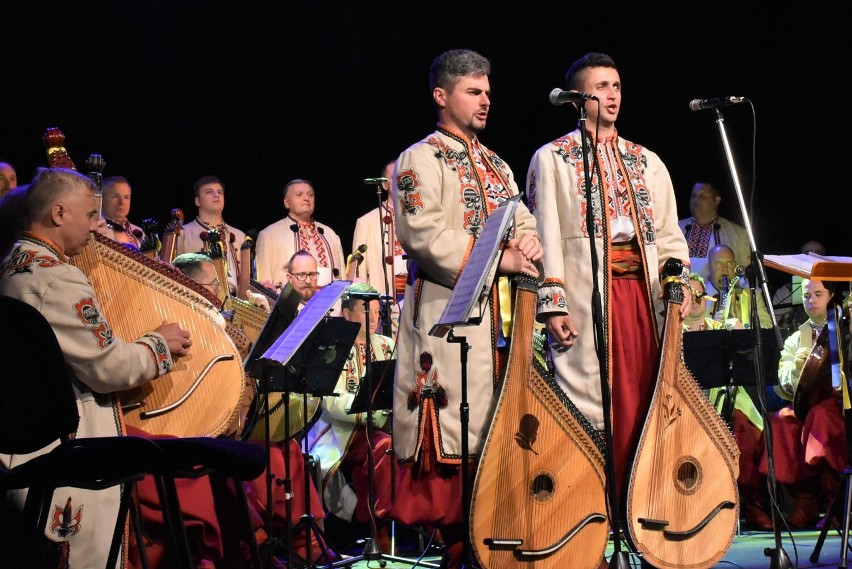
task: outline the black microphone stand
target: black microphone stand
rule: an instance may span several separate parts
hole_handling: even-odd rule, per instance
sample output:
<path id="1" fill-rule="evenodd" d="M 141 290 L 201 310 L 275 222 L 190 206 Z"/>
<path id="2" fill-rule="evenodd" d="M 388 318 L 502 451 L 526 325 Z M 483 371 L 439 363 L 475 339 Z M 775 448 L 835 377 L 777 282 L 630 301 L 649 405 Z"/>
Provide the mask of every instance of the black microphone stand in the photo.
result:
<path id="1" fill-rule="evenodd" d="M 370 301 L 379 300 L 379 294 L 370 292 L 362 293 L 355 293 L 349 292 L 350 298 L 363 300 L 365 315 L 365 320 L 364 324 L 366 336 L 365 349 L 365 364 L 363 380 L 366 384 L 361 388 L 366 389 L 367 395 L 366 426 L 367 456 L 369 476 L 368 487 L 368 510 L 370 518 L 370 535 L 360 556 L 350 557 L 330 564 L 322 569 L 331 569 L 339 567 L 351 567 L 353 563 L 361 560 L 372 561 L 378 561 L 380 568 L 385 567 L 387 560 L 397 563 L 419 564 L 415 561 L 383 553 L 378 544 L 377 535 L 378 524 L 376 520 L 375 501 L 375 462 L 373 454 L 373 441 L 374 425 L 373 412 L 372 359 L 372 340 L 370 332 Z M 418 563 L 425 567 L 435 567 L 435 565 L 428 563 Z"/>
<path id="2" fill-rule="evenodd" d="M 628 552 L 621 550 L 621 519 L 618 495 L 618 487 L 615 472 L 613 448 L 613 435 L 611 415 L 611 394 L 609 382 L 609 368 L 607 358 L 606 338 L 603 326 L 603 312 L 598 273 L 599 262 L 595 239 L 595 227 L 592 207 L 587 207 L 586 216 L 586 227 L 590 242 L 590 258 L 593 284 L 592 301 L 592 309 L 596 351 L 599 364 L 603 414 L 604 418 L 605 462 L 608 498 L 614 550 L 608 566 L 614 569 L 626 569 L 630 568 Z M 585 101 L 580 101 L 577 105 L 579 113 L 579 127 L 582 141 L 585 193 L 586 204 L 592 204 L 592 176 L 589 163 L 590 145 L 586 128 L 586 120 Z"/>
<path id="3" fill-rule="evenodd" d="M 767 457 L 767 482 L 772 508 L 775 548 L 766 548 L 763 553 L 770 558 L 769 569 L 792 569 L 793 566 L 781 543 L 780 522 L 780 513 L 777 504 L 777 487 L 773 451 L 773 436 L 770 418 L 767 411 L 766 390 L 760 324 L 757 307 L 759 298 L 756 292 L 760 290 L 770 314 L 771 322 L 779 349 L 784 345 L 777 324 L 772 306 L 762 254 L 758 251 L 731 149 L 724 124 L 724 117 L 720 107 L 715 109 L 717 117 L 717 123 L 745 227 L 750 243 L 751 262 L 749 272 L 749 286 L 751 297 L 750 310 L 751 328 L 754 339 L 754 367 L 760 405 L 760 410 L 764 420 L 764 438 Z"/>
<path id="4" fill-rule="evenodd" d="M 390 216 L 390 203 L 382 200 L 382 194 L 383 188 L 381 179 L 377 179 L 375 182 L 378 205 L 379 226 L 380 232 L 382 277 L 383 281 L 383 295 L 380 300 L 381 320 L 383 334 L 387 336 L 393 336 L 391 320 L 391 315 L 392 305 L 395 301 L 395 295 L 391 297 L 388 281 L 388 253 L 387 248 L 389 243 L 391 243 L 388 227 L 384 220 L 383 204 L 387 209 L 387 215 Z"/>

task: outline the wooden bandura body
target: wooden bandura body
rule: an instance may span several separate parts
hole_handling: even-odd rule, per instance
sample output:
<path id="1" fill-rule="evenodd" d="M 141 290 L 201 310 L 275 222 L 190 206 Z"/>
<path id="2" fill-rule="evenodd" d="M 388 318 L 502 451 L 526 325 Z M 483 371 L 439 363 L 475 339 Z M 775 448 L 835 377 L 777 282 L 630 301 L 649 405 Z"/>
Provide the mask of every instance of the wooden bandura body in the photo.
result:
<path id="1" fill-rule="evenodd" d="M 168 263 L 172 262 L 176 256 L 177 240 L 182 230 L 182 226 L 184 218 L 184 213 L 178 208 L 173 208 L 170 214 L 170 220 L 163 232 L 160 251 L 159 253 L 162 260 Z"/>
<path id="2" fill-rule="evenodd" d="M 246 387 L 239 350 L 219 323 L 216 297 L 180 272 L 95 232 L 94 238 L 71 262 L 86 275 L 97 294 L 103 313 L 116 335 L 126 340 L 131 340 L 160 326 L 164 321 L 175 322 L 190 333 L 193 345 L 188 355 L 177 359 L 172 371 L 138 388 L 118 393 L 126 423 L 154 435 L 195 436 L 217 436 L 233 429 L 238 422 L 239 407 Z M 65 135 L 57 128 L 48 128 L 42 138 L 51 167 L 77 169 L 64 147 Z"/>
<path id="3" fill-rule="evenodd" d="M 832 367 L 829 332 L 829 326 L 825 325 L 818 335 L 802 368 L 793 399 L 793 408 L 795 416 L 801 421 L 805 420 L 810 409 L 825 400 L 834 397 L 839 398 L 841 392 L 832 386 Z M 840 327 L 837 327 L 836 345 L 843 346 L 843 340 L 839 332 Z M 835 313 L 835 322 L 840 320 Z M 828 310 L 834 310 L 830 306 Z"/>
<path id="4" fill-rule="evenodd" d="M 660 569 L 677 568 L 699 569 L 712 567 L 725 555 L 733 540 L 737 525 L 739 506 L 737 485 L 739 451 L 730 430 L 712 406 L 685 365 L 682 353 L 682 325 L 678 314 L 684 294 L 678 280 L 673 278 L 666 283 L 665 294 L 668 301 L 657 383 L 633 462 L 627 495 L 626 514 L 627 538 L 651 565 Z"/>
<path id="5" fill-rule="evenodd" d="M 605 475 L 600 438 L 585 418 L 555 384 L 555 379 L 533 355 L 533 338 L 537 283 L 523 274 L 515 280 L 516 290 L 512 340 L 506 374 L 495 396 L 488 434 L 481 452 L 472 492 L 470 534 L 475 555 L 484 569 L 527 567 L 539 569 L 597 568 L 603 557 L 609 534 L 606 512 Z"/>
<path id="6" fill-rule="evenodd" d="M 119 337 L 131 339 L 156 328 L 165 321 L 176 322 L 189 333 L 193 344 L 188 355 L 175 360 L 175 369 L 145 385 L 119 394 L 127 424 L 156 435 L 195 436 L 216 436 L 225 432 L 235 419 L 245 388 L 241 357 L 234 343 L 217 320 L 217 311 L 201 287 L 180 273 L 97 233 L 81 254 L 73 258 L 72 262 L 85 273 L 98 295 L 105 317 Z"/>

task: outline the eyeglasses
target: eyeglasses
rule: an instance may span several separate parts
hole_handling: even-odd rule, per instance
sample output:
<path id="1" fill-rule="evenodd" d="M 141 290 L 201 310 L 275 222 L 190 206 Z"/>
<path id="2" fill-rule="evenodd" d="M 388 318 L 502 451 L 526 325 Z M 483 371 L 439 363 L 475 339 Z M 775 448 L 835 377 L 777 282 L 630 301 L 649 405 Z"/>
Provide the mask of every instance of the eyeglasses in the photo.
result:
<path id="1" fill-rule="evenodd" d="M 217 292 L 220 288 L 220 283 L 218 279 L 218 278 L 213 281 L 209 283 L 198 283 L 202 286 L 205 287 L 211 287 L 213 292 Z"/>
<path id="2" fill-rule="evenodd" d="M 316 281 L 319 275 L 319 272 L 301 272 L 299 273 L 290 273 L 290 275 L 300 282 L 304 282 L 309 279 Z"/>

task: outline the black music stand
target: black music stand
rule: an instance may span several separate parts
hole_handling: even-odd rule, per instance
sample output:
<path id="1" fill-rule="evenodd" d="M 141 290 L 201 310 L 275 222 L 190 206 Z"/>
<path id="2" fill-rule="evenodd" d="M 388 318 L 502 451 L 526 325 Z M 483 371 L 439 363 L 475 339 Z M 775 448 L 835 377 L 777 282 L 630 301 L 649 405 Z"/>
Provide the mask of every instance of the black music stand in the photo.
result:
<path id="1" fill-rule="evenodd" d="M 369 376 L 365 376 L 353 400 L 348 413 L 353 414 L 363 412 L 369 412 L 371 417 L 373 411 L 383 410 L 392 411 L 393 407 L 393 396 L 396 359 L 377 361 L 371 363 Z M 371 517 L 371 522 L 375 523 L 375 494 L 374 477 L 375 467 L 371 452 L 368 456 L 370 475 L 369 497 L 370 501 L 369 510 Z M 415 560 L 397 556 L 392 548 L 390 555 L 381 553 L 381 561 L 385 559 L 399 563 L 406 563 L 424 567 L 436 568 L 440 566 L 429 562 Z M 391 500 L 395 502 L 395 476 L 391 475 Z M 392 540 L 395 535 L 395 521 L 390 518 Z M 393 447 L 388 450 L 389 455 L 393 456 Z M 393 421 L 391 416 L 387 424 L 392 426 Z M 372 446 L 372 436 L 368 440 Z M 388 431 L 392 440 L 392 431 Z M 393 470 L 394 460 L 390 466 Z M 364 558 L 368 557 L 365 552 Z"/>
<path id="2" fill-rule="evenodd" d="M 361 383 L 349 410 L 349 415 L 368 411 L 372 405 L 372 411 L 383 410 L 391 410 L 393 406 L 393 384 L 396 359 L 376 361 L 371 362 L 371 372 L 369 377 L 364 376 L 365 381 Z"/>
<path id="3" fill-rule="evenodd" d="M 266 395 L 265 429 L 267 452 L 270 446 L 268 392 L 284 392 L 285 441 L 289 444 L 289 393 L 301 393 L 303 397 L 303 417 L 307 418 L 308 395 L 323 396 L 332 394 L 359 329 L 358 325 L 340 318 L 331 318 L 326 316 L 349 282 L 336 281 L 313 296 L 295 318 L 290 317 L 298 308 L 301 298 L 293 292 L 290 284 L 283 290 L 246 362 L 247 371 L 262 379 L 257 391 Z M 284 449 L 285 479 L 280 482 L 284 487 L 287 498 L 286 505 L 287 530 L 285 534 L 288 566 L 292 566 L 292 536 L 301 525 L 305 530 L 307 556 L 304 567 L 314 567 L 311 557 L 312 536 L 316 536 L 326 560 L 330 562 L 328 542 L 310 510 L 310 479 L 308 475 L 310 459 L 305 436 L 303 454 L 305 464 L 304 489 L 305 513 L 293 528 L 289 527 L 291 512 L 290 500 L 291 489 L 289 449 Z M 271 530 L 272 498 L 272 474 L 267 461 L 267 527 Z M 267 551 L 270 558 L 274 547 L 274 542 Z M 267 562 L 271 567 L 271 558 Z"/>
<path id="4" fill-rule="evenodd" d="M 461 463 L 462 499 L 462 521 L 466 534 L 463 544 L 463 568 L 476 567 L 470 537 L 471 486 L 469 464 L 470 455 L 468 438 L 469 408 L 467 392 L 467 360 L 471 345 L 467 343 L 466 337 L 454 335 L 454 328 L 480 324 L 488 297 L 488 293 L 496 275 L 497 267 L 495 263 L 502 242 L 514 222 L 514 214 L 520 201 L 520 194 L 504 202 L 489 215 L 458 278 L 441 316 L 428 332 L 430 336 L 445 337 L 448 343 L 460 344 L 461 375 L 460 379 Z M 478 307 L 478 315 L 473 314 Z"/>
<path id="5" fill-rule="evenodd" d="M 725 388 L 723 405 L 720 414 L 725 421 L 731 424 L 737 388 L 741 386 L 757 386 L 754 370 L 754 351 L 753 330 L 709 330 L 697 332 L 684 332 L 683 337 L 683 355 L 685 363 L 703 389 L 709 389 L 715 387 Z M 759 334 L 766 339 L 761 345 L 763 361 L 778 361 L 780 357 L 780 350 L 774 342 L 774 331 L 770 329 L 761 329 Z M 777 365 L 772 373 L 767 371 L 766 385 L 778 384 Z"/>

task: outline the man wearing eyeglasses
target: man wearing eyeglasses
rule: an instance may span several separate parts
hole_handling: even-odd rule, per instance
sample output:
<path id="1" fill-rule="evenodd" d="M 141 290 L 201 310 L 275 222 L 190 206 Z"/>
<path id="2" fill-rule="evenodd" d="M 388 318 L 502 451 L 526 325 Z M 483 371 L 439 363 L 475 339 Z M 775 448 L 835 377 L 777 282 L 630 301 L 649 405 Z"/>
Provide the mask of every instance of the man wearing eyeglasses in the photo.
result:
<path id="1" fill-rule="evenodd" d="M 316 260 L 310 253 L 304 250 L 298 250 L 290 259 L 287 266 L 286 278 L 292 285 L 297 294 L 302 298 L 302 305 L 308 301 L 315 294 L 318 289 L 318 280 L 319 274 Z"/>
<path id="2" fill-rule="evenodd" d="M 294 494 L 300 496 L 293 499 L 294 511 L 291 515 L 290 524 L 294 524 L 304 512 L 298 508 L 305 502 L 299 494 L 305 486 L 301 447 L 295 437 L 270 447 L 270 471 L 276 480 L 290 479 Z M 203 253 L 183 253 L 174 259 L 172 264 L 183 273 L 214 294 L 218 293 L 221 286 L 215 266 L 211 258 Z M 209 483 L 202 478 L 183 485 L 179 490 L 184 514 L 211 526 L 219 524 L 215 516 L 206 517 L 208 513 L 207 506 L 211 505 Z M 308 253 L 300 251 L 291 261 L 294 287 L 306 301 L 316 292 L 316 263 Z M 266 496 L 266 473 L 249 483 L 251 493 L 256 499 L 250 501 L 256 520 L 265 519 Z M 273 517 L 275 523 L 282 523 L 286 518 L 284 507 L 283 489 L 276 485 L 273 498 Z M 238 347 L 247 339 L 233 336 L 242 333 L 233 326 L 228 327 L 224 317 L 219 317 L 219 324 L 226 329 Z M 321 511 L 322 503 L 314 486 L 310 484 L 309 491 L 313 511 Z M 154 496 L 150 478 L 146 478 L 142 487 L 143 495 Z M 304 556 L 305 551 L 304 542 L 293 543 L 295 554 Z M 284 451 L 290 454 L 291 471 L 285 472 Z M 153 518 L 145 518 L 145 524 L 160 524 L 155 510 Z M 312 558 L 319 558 L 319 552 L 313 545 Z M 249 440 L 262 444 L 266 440 L 256 440 L 253 435 Z M 304 294 L 297 288 L 299 284 L 307 290 Z M 251 390 L 246 390 L 246 396 L 253 396 Z M 304 536 L 294 536 L 298 539 Z"/>

